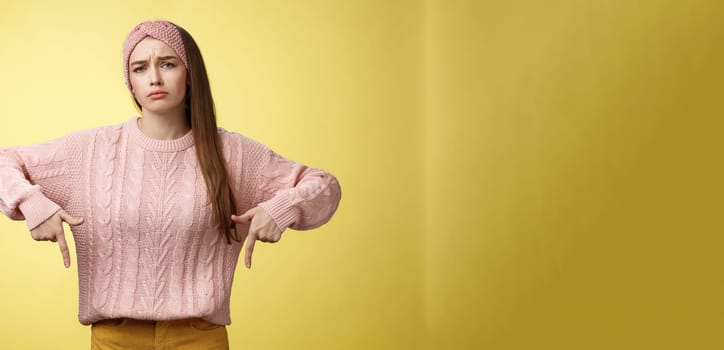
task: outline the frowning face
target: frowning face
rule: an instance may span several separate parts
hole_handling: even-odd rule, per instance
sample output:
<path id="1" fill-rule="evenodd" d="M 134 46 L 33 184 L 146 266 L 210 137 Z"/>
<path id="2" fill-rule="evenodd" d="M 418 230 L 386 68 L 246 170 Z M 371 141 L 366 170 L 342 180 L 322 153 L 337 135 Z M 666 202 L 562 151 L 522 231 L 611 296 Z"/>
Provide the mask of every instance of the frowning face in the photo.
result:
<path id="1" fill-rule="evenodd" d="M 187 89 L 187 72 L 183 63 L 174 50 L 161 41 L 150 37 L 146 37 L 138 43 L 132 52 L 129 59 L 129 79 L 133 95 L 141 106 L 144 112 L 151 112 L 159 115 L 184 113 L 184 101 Z"/>

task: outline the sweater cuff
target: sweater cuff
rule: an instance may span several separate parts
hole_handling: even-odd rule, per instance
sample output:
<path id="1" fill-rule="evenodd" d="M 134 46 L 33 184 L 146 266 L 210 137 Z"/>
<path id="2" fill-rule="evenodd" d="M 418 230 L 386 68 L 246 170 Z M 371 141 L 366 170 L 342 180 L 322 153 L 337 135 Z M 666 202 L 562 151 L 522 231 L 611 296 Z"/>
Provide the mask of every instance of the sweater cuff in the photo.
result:
<path id="1" fill-rule="evenodd" d="M 288 194 L 280 194 L 265 202 L 261 203 L 257 206 L 261 207 L 267 211 L 282 232 L 288 227 L 297 221 L 298 213 L 297 209 L 293 206 L 292 201 Z"/>
<path id="2" fill-rule="evenodd" d="M 29 230 L 32 230 L 42 223 L 54 214 L 60 209 L 60 206 L 49 199 L 41 192 L 37 191 L 18 205 L 19 210 L 22 212 Z"/>

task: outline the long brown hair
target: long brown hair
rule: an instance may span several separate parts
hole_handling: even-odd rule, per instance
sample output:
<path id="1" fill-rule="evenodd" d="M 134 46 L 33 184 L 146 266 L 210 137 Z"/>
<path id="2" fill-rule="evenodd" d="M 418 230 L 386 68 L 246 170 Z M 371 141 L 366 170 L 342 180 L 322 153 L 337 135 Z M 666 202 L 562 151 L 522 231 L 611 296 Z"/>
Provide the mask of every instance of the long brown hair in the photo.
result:
<path id="1" fill-rule="evenodd" d="M 189 90 L 186 96 L 186 119 L 192 129 L 197 157 L 207 188 L 208 197 L 211 202 L 216 219 L 223 229 L 228 245 L 232 239 L 240 243 L 241 239 L 237 234 L 234 223 L 230 216 L 236 212 L 235 200 L 234 195 L 229 183 L 229 177 L 224 160 L 220 143 L 216 120 L 215 110 L 209 82 L 201 52 L 192 36 L 183 28 L 175 24 L 180 33 L 186 50 L 188 68 Z"/>
<path id="2" fill-rule="evenodd" d="M 208 197 L 211 203 L 215 218 L 223 229 L 228 244 L 231 244 L 231 239 L 241 242 L 231 217 L 232 213 L 236 213 L 235 198 L 229 183 L 229 177 L 221 150 L 217 127 L 214 104 L 204 62 L 200 50 L 192 36 L 184 28 L 172 23 L 180 32 L 187 56 L 187 78 L 189 82 L 185 100 L 186 108 L 186 121 L 191 127 L 195 145 L 198 163 L 206 184 Z M 141 108 L 139 103 L 135 100 L 137 107 Z"/>

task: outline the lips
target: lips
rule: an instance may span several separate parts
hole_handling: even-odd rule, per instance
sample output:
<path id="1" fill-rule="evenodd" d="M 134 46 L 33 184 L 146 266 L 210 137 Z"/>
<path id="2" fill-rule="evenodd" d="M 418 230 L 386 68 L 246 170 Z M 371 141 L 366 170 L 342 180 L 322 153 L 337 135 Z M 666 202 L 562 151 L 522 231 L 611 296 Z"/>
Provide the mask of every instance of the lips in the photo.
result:
<path id="1" fill-rule="evenodd" d="M 150 98 L 153 99 L 157 99 L 165 97 L 168 93 L 164 91 L 155 91 L 151 93 L 146 96 Z"/>

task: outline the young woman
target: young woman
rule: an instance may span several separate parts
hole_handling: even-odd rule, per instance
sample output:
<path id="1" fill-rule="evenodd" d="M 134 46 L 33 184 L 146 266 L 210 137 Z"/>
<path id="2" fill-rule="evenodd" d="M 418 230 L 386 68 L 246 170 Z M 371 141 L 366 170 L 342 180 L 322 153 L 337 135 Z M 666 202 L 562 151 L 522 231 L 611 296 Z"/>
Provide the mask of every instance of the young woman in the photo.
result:
<path id="1" fill-rule="evenodd" d="M 79 322 L 92 326 L 91 339 L 92 349 L 227 349 L 228 341 L 225 325 L 230 324 L 229 300 L 235 267 L 245 240 L 245 267 L 250 268 L 255 241 L 277 242 L 287 227 L 299 230 L 313 229 L 327 222 L 336 210 L 342 194 L 337 179 L 330 173 L 286 159 L 254 140 L 218 127 L 204 62 L 195 41 L 183 28 L 166 21 L 149 21 L 138 24 L 127 36 L 123 49 L 126 84 L 142 114 L 121 124 L 80 131 L 49 142 L 0 150 L 0 208 L 10 219 L 25 220 L 34 240 L 58 242 L 66 268 L 71 264 L 61 222 L 70 224 L 77 251 L 79 282 Z"/>

